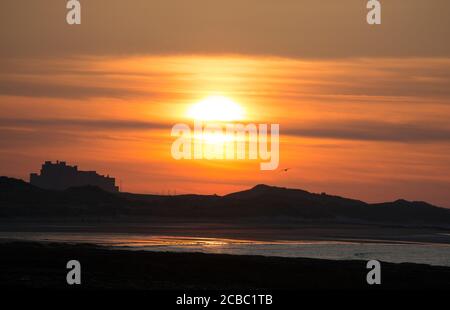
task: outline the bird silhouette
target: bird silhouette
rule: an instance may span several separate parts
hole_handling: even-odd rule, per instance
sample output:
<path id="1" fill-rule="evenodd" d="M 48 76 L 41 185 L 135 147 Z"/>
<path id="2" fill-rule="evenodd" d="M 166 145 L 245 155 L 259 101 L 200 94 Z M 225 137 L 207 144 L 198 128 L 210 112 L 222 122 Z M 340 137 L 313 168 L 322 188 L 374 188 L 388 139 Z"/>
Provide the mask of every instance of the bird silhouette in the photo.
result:
<path id="1" fill-rule="evenodd" d="M 290 168 L 285 168 L 280 171 L 281 172 L 286 172 L 292 169 Z"/>

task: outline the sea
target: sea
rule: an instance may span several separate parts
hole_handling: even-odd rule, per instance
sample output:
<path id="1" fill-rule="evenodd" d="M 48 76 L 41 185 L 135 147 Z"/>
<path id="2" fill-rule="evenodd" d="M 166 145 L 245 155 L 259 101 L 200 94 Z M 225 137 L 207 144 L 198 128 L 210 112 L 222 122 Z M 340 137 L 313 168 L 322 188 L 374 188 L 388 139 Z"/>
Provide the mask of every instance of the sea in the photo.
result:
<path id="1" fill-rule="evenodd" d="M 81 233 L 67 232 L 0 232 L 0 242 L 17 241 L 24 241 L 96 245 L 116 249 L 135 251 L 193 252 L 216 254 L 273 256 L 284 257 L 298 257 L 335 260 L 376 260 L 395 263 L 414 263 L 450 267 L 450 244 L 443 243 L 397 242 L 391 240 L 387 241 L 380 240 L 350 241 L 322 240 L 318 241 L 304 240 L 272 240 L 268 241 L 237 239 L 176 236 L 145 234 L 85 232 Z"/>

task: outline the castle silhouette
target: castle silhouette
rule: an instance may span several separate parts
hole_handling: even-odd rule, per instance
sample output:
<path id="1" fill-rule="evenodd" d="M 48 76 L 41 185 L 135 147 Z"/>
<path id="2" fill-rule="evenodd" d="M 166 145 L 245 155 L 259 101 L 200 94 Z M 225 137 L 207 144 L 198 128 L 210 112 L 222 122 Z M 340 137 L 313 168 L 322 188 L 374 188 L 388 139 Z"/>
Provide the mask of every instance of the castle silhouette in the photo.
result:
<path id="1" fill-rule="evenodd" d="M 100 175 L 95 171 L 80 171 L 77 166 L 67 166 L 65 161 L 57 161 L 55 164 L 50 161 L 46 161 L 42 166 L 40 171 L 40 175 L 36 173 L 30 173 L 30 184 L 46 189 L 60 190 L 64 190 L 71 187 L 85 186 L 89 185 L 98 187 L 106 191 L 113 192 L 118 192 L 119 188 L 115 184 L 115 178 Z"/>

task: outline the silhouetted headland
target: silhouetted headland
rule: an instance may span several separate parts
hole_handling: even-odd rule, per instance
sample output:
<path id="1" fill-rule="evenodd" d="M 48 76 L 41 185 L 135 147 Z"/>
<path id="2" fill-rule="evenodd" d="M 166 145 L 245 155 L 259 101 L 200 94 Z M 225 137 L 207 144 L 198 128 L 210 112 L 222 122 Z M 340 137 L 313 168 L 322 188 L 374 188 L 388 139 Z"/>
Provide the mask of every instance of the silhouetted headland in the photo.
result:
<path id="1" fill-rule="evenodd" d="M 406 225 L 435 225 L 450 226 L 450 210 L 434 206 L 425 202 L 414 202 L 399 200 L 391 202 L 370 204 L 362 201 L 324 194 L 317 194 L 297 189 L 292 189 L 262 185 L 258 185 L 250 189 L 222 196 L 212 195 L 184 195 L 170 196 L 108 192 L 94 186 L 74 187 L 64 190 L 50 190 L 37 187 L 21 180 L 4 177 L 0 177 L 0 218 L 27 217 L 81 217 L 100 216 L 119 217 L 201 219 L 263 219 L 267 222 L 284 219 L 324 220 L 333 222 L 378 223 L 392 223 Z"/>
<path id="2" fill-rule="evenodd" d="M 369 289 L 365 279 L 367 272 L 365 261 L 331 260 L 254 256 L 134 251 L 121 250 L 80 244 L 78 240 L 73 244 L 52 244 L 48 242 L 10 242 L 22 233 L 30 235 L 52 232 L 56 234 L 75 235 L 77 240 L 83 235 L 95 238 L 96 234 L 123 234 L 133 240 L 133 234 L 142 235 L 219 238 L 233 238 L 247 240 L 328 240 L 367 242 L 413 242 L 448 244 L 448 228 L 450 224 L 450 210 L 434 206 L 424 202 L 411 202 L 404 200 L 375 204 L 331 195 L 310 193 L 304 190 L 258 185 L 250 189 L 222 196 L 212 195 L 187 195 L 169 196 L 108 192 L 94 186 L 73 187 L 63 190 L 52 190 L 40 188 L 18 179 L 0 177 L 0 231 L 4 237 L 0 245 L 1 287 L 14 287 L 65 288 L 66 261 L 75 257 L 82 262 L 89 262 L 89 272 L 83 276 L 83 288 L 193 289 Z M 397 264 L 383 262 L 383 289 L 414 288 L 448 288 L 450 268 L 407 263 Z"/>

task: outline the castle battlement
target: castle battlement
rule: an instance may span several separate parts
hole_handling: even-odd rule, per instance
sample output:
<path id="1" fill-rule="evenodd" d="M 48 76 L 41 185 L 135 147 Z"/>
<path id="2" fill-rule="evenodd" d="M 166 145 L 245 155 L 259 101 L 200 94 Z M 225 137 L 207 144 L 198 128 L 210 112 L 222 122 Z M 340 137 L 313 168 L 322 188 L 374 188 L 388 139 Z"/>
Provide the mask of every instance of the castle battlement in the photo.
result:
<path id="1" fill-rule="evenodd" d="M 115 178 L 108 176 L 99 175 L 96 171 L 82 171 L 78 170 L 78 166 L 73 166 L 67 165 L 65 161 L 57 161 L 55 164 L 50 161 L 46 161 L 41 167 L 40 174 L 34 173 L 30 173 L 30 184 L 46 189 L 60 190 L 64 190 L 71 187 L 87 186 L 88 185 L 96 186 L 104 190 L 111 192 L 118 192 L 119 188 L 115 184 Z"/>

